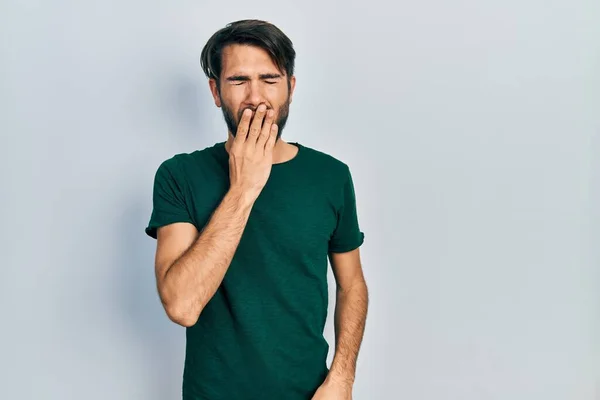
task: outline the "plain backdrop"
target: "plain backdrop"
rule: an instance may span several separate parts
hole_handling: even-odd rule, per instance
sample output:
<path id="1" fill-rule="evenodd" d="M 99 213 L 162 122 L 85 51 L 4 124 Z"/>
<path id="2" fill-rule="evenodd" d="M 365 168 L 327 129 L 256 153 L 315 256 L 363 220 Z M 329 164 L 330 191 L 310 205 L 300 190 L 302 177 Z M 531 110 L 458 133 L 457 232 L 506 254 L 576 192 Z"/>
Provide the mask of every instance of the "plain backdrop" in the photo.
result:
<path id="1" fill-rule="evenodd" d="M 143 233 L 151 211 L 152 180 L 159 163 L 177 153 L 193 151 L 227 138 L 222 116 L 213 103 L 199 63 L 200 50 L 211 34 L 227 23 L 242 18 L 261 18 L 275 23 L 291 37 L 297 50 L 297 88 L 284 138 L 330 153 L 350 165 L 355 181 L 360 222 L 367 238 L 361 251 L 371 296 L 368 324 L 360 356 L 354 396 L 355 400 L 600 400 L 600 27 L 600 4 L 597 0 L 421 1 L 202 2 L 198 1 L 2 1 L 0 5 L 0 238 L 2 269 L 0 276 L 0 399 L 175 399 L 180 398 L 185 330 L 167 320 L 156 295 L 153 271 L 154 241 Z M 333 344 L 333 325 L 329 319 L 325 335 Z"/>

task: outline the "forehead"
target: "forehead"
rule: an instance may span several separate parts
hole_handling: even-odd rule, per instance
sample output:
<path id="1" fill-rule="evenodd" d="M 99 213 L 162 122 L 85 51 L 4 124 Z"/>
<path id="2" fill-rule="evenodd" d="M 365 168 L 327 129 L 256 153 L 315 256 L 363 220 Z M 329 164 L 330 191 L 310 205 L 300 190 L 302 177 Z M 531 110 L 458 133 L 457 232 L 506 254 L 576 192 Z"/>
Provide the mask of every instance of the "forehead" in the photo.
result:
<path id="1" fill-rule="evenodd" d="M 259 47 L 248 45 L 233 44 L 225 47 L 222 53 L 222 75 L 228 75 L 235 74 L 250 75 L 271 73 L 275 74 L 282 73 L 271 59 L 267 51 Z"/>

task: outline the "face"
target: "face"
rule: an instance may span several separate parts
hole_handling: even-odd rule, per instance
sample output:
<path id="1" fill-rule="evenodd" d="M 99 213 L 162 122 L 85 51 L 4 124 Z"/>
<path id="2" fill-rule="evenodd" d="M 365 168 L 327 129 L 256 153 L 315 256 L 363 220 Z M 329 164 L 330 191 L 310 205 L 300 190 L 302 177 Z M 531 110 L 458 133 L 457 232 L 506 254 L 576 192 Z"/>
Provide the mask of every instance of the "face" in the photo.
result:
<path id="1" fill-rule="evenodd" d="M 279 128 L 278 133 L 278 138 L 280 137 L 287 120 L 292 96 L 295 86 L 295 77 L 291 77 L 289 83 L 284 71 L 279 71 L 265 50 L 255 46 L 241 45 L 236 44 L 227 46 L 223 50 L 220 88 L 212 78 L 209 82 L 215 103 L 222 111 L 229 131 L 234 137 L 243 111 L 248 108 L 255 111 L 262 102 L 268 107 L 266 108 L 275 110 L 275 120 Z"/>

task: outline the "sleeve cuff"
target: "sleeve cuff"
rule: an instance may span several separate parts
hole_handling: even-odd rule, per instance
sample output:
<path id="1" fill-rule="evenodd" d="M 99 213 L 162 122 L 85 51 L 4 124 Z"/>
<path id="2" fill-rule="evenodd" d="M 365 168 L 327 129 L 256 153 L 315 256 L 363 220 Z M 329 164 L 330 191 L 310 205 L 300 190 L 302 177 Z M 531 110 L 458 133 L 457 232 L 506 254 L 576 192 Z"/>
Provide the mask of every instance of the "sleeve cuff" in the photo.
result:
<path id="1" fill-rule="evenodd" d="M 173 217 L 174 218 L 164 219 L 159 222 L 151 222 L 145 229 L 145 233 L 152 238 L 157 239 L 157 232 L 158 228 L 175 223 L 187 223 L 194 224 L 190 218 L 184 217 L 177 218 Z"/>
<path id="2" fill-rule="evenodd" d="M 329 245 L 329 253 L 343 253 L 348 252 L 354 250 L 359 247 L 364 243 L 364 233 L 360 232 L 359 236 L 355 241 L 346 243 L 334 244 Z"/>

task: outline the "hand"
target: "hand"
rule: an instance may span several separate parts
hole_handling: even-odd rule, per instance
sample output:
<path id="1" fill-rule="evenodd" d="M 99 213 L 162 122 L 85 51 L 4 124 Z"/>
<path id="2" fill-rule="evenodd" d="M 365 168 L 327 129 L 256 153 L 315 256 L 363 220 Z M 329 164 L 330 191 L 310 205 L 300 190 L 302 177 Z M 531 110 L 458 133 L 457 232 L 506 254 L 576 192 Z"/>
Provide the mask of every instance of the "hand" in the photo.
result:
<path id="1" fill-rule="evenodd" d="M 352 386 L 343 383 L 326 380 L 319 388 L 316 392 L 312 398 L 312 400 L 352 400 Z"/>
<path id="2" fill-rule="evenodd" d="M 260 104 L 253 118 L 251 110 L 246 109 L 243 114 L 229 153 L 230 183 L 231 188 L 238 190 L 252 201 L 256 200 L 266 183 L 271 171 L 273 159 L 273 150 L 276 142 L 278 127 L 273 122 L 275 114 L 273 110 L 266 110 L 266 105 Z"/>

